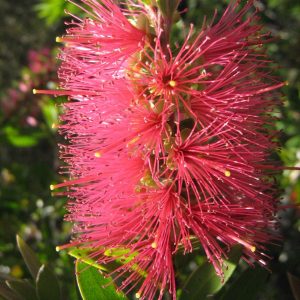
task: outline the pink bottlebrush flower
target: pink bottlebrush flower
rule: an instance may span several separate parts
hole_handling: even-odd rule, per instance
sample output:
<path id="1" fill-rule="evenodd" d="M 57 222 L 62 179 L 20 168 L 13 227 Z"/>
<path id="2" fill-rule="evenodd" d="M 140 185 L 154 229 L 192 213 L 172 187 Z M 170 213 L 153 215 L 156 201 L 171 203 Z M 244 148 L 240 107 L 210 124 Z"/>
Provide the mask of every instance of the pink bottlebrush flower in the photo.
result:
<path id="1" fill-rule="evenodd" d="M 143 47 L 145 40 L 145 33 L 132 25 L 125 16 L 117 5 L 112 0 L 105 0 L 100 3 L 95 0 L 83 0 L 82 2 L 92 8 L 91 12 L 85 10 L 89 17 L 83 20 L 78 18 L 71 23 L 66 36 L 57 39 L 59 41 L 68 43 L 61 55 L 61 59 L 65 62 L 60 69 L 59 76 L 61 80 L 61 85 L 66 89 L 78 91 L 85 91 L 102 92 L 103 83 L 123 76 L 124 69 L 121 65 L 125 64 L 129 57 L 135 53 Z"/>
<path id="2" fill-rule="evenodd" d="M 204 24 L 199 34 L 191 27 L 181 47 L 170 46 L 161 25 L 165 21 L 158 8 L 145 5 L 140 1 L 130 10 L 120 7 L 112 0 L 82 0 L 91 10 L 86 19 L 77 18 L 71 23 L 66 35 L 60 40 L 66 44 L 60 56 L 62 63 L 59 73 L 62 90 L 49 93 L 69 95 L 69 102 L 64 105 L 65 111 L 61 119 L 60 131 L 70 142 L 61 146 L 61 156 L 68 165 L 66 172 L 71 179 L 50 188 L 68 187 L 66 193 L 70 198 L 67 219 L 74 223 L 74 239 L 68 246 L 92 249 L 90 255 L 100 264 L 106 264 L 125 255 L 128 259 L 110 274 L 122 280 L 120 288 L 127 292 L 135 289 L 137 298 L 148 299 L 161 298 L 167 290 L 176 300 L 176 287 L 172 258 L 181 248 L 185 253 L 193 251 L 192 237 L 198 239 L 218 275 L 223 276 L 223 260 L 233 245 L 240 244 L 244 247 L 243 259 L 252 265 L 255 260 L 264 265 L 266 244 L 274 239 L 271 234 L 276 222 L 277 193 L 271 176 L 277 169 L 269 156 L 277 147 L 272 111 L 280 102 L 278 95 L 274 90 L 282 86 L 270 73 L 269 61 L 261 47 L 270 38 L 260 32 L 260 26 L 256 24 L 257 16 L 251 0 L 243 8 L 234 0 L 217 23 Z M 136 28 L 142 18 L 146 26 Z M 115 249 L 121 249 L 122 255 L 113 254 Z"/>

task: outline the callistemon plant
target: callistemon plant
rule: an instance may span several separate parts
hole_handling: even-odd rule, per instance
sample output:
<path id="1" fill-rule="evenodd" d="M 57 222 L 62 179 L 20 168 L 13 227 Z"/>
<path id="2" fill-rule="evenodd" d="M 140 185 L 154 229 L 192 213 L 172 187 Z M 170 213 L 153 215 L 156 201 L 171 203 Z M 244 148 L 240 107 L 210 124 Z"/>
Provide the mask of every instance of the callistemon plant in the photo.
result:
<path id="1" fill-rule="evenodd" d="M 111 0 L 82 0 L 86 18 L 73 17 L 66 34 L 57 40 L 64 44 L 60 57 L 62 62 L 59 72 L 60 90 L 49 92 L 58 95 L 67 95 L 69 101 L 63 105 L 64 110 L 59 127 L 60 132 L 69 142 L 61 146 L 61 156 L 66 163 L 69 180 L 51 187 L 51 189 L 65 188 L 69 198 L 67 219 L 74 223 L 74 239 L 66 246 L 89 250 L 89 255 L 99 264 L 108 264 L 118 256 L 108 254 L 111 250 L 128 256 L 111 274 L 120 285 L 120 289 L 127 293 L 134 291 L 136 298 L 147 299 L 161 299 L 166 292 L 176 299 L 176 287 L 173 260 L 178 251 L 184 254 L 200 249 L 194 247 L 196 240 L 222 279 L 224 260 L 232 247 L 239 243 L 243 249 L 242 258 L 249 263 L 266 264 L 266 247 L 274 238 L 272 233 L 275 226 L 278 197 L 273 178 L 280 166 L 270 158 L 278 146 L 274 126 L 274 110 L 280 103 L 279 93 L 274 91 L 284 85 L 272 76 L 271 64 L 265 53 L 263 45 L 270 40 L 269 35 L 261 32 L 256 10 L 252 0 L 243 5 L 233 0 L 222 15 L 216 15 L 211 22 L 204 21 L 201 28 L 181 28 L 185 36 L 183 42 L 174 35 L 174 20 L 181 17 L 177 10 L 179 0 L 144 1 L 140 0 L 121 3 Z"/>

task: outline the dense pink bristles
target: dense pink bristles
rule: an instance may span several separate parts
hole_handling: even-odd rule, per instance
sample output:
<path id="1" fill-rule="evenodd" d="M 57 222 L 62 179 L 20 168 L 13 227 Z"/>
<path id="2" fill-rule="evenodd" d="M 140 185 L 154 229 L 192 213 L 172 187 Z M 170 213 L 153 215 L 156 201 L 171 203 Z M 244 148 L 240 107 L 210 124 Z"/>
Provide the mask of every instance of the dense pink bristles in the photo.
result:
<path id="1" fill-rule="evenodd" d="M 268 35 L 260 33 L 261 26 L 257 25 L 257 14 L 251 0 L 243 7 L 233 0 L 217 23 L 204 24 L 199 34 L 192 25 L 182 46 L 175 49 L 164 41 L 157 11 L 139 1 L 129 1 L 136 9 L 119 8 L 113 0 L 81 0 L 89 7 L 87 19 L 73 21 L 61 41 L 66 44 L 60 55 L 62 63 L 59 73 L 61 90 L 48 92 L 55 95 L 68 95 L 69 101 L 64 105 L 64 113 L 61 117 L 60 132 L 68 141 L 68 145 L 61 145 L 61 158 L 68 164 L 61 172 L 69 174 L 69 180 L 51 188 L 65 188 L 69 198 L 67 219 L 74 223 L 74 239 L 68 246 L 91 249 L 90 256 L 103 265 L 119 258 L 108 253 L 114 249 L 125 249 L 131 258 L 109 275 L 123 281 L 119 288 L 128 293 L 135 289 L 137 299 L 161 299 L 167 291 L 176 300 L 176 286 L 172 258 L 182 248 L 184 253 L 193 251 L 192 239 L 198 240 L 218 275 L 223 276 L 223 261 L 231 247 L 238 243 L 243 246 L 243 259 L 250 263 L 258 261 L 264 265 L 266 244 L 275 240 L 271 233 L 275 227 L 278 196 L 272 177 L 280 169 L 270 157 L 277 147 L 277 143 L 273 112 L 281 102 L 277 91 L 283 84 L 271 75 L 270 63 L 260 46 L 269 41 Z M 134 26 L 140 17 L 146 18 L 150 28 L 139 29 Z"/>

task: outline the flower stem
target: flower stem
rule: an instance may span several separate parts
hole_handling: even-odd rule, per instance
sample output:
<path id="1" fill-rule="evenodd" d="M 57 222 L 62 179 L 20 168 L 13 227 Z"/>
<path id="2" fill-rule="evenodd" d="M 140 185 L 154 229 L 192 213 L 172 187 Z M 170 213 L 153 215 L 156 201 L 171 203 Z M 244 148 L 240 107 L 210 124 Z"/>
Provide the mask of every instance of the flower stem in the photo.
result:
<path id="1" fill-rule="evenodd" d="M 179 4 L 180 0 L 157 0 L 157 4 L 161 15 L 160 17 L 161 27 L 163 30 L 161 37 L 161 44 L 163 49 L 166 56 L 169 57 L 169 52 L 168 54 L 167 46 L 170 42 L 171 32 L 173 21 L 174 14 L 176 11 Z"/>

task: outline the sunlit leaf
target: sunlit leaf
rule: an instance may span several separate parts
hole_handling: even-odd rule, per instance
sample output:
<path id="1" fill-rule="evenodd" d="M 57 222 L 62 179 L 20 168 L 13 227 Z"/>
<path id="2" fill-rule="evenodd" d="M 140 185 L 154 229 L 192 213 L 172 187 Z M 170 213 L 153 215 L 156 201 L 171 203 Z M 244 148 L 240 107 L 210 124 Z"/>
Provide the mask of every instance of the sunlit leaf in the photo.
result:
<path id="1" fill-rule="evenodd" d="M 108 271 L 107 267 L 98 263 L 96 263 L 98 262 L 89 256 L 89 255 L 91 252 L 91 250 L 87 249 L 82 249 L 74 248 L 68 252 L 69 255 L 75 258 L 88 265 L 92 266 L 96 268 L 104 271 Z"/>
<path id="2" fill-rule="evenodd" d="M 105 299 L 114 300 L 127 299 L 122 293 L 117 292 L 111 277 L 105 278 L 99 269 L 93 267 L 77 259 L 76 264 L 76 274 L 78 286 L 83 300 L 98 300 Z"/>
<path id="3" fill-rule="evenodd" d="M 74 248 L 68 252 L 70 256 L 74 257 L 87 264 L 101 270 L 106 271 L 112 270 L 117 267 L 131 262 L 138 253 L 139 252 L 131 252 L 130 249 L 122 248 L 117 248 L 109 249 L 104 252 L 104 256 L 113 257 L 116 261 L 105 265 L 98 263 L 91 255 L 97 250 L 93 249 L 82 249 Z M 147 273 L 143 270 L 136 263 L 132 263 L 130 267 L 132 271 L 136 272 L 141 276 L 146 277 Z"/>

